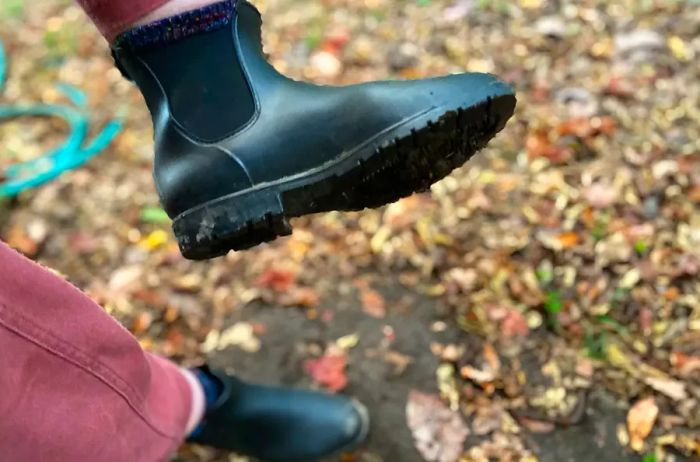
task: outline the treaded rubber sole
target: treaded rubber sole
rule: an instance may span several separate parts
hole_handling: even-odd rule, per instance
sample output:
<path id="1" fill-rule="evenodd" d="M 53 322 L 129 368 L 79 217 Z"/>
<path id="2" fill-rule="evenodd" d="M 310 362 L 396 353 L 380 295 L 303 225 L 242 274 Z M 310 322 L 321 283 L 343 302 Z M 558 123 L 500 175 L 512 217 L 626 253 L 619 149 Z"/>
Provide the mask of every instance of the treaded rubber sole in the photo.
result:
<path id="1" fill-rule="evenodd" d="M 173 228 L 184 257 L 193 260 L 208 259 L 224 255 L 231 250 L 243 250 L 292 233 L 289 218 L 336 210 L 359 210 L 378 207 L 393 202 L 417 192 L 423 192 L 466 162 L 503 128 L 514 111 L 516 100 L 514 95 L 507 94 L 489 99 L 475 106 L 446 111 L 439 114 L 429 113 L 426 120 L 419 119 L 398 127 L 375 144 L 369 144 L 355 151 L 351 155 L 320 170 L 219 198 L 185 212 L 174 219 Z"/>

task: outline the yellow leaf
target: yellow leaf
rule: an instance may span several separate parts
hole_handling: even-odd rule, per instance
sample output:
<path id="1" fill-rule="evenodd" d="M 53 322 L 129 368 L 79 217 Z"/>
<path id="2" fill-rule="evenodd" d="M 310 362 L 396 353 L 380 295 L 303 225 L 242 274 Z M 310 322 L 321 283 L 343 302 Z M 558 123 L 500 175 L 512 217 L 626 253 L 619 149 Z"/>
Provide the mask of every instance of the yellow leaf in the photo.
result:
<path id="1" fill-rule="evenodd" d="M 166 244 L 169 240 L 169 236 L 167 232 L 163 230 L 157 230 L 152 232 L 145 238 L 140 241 L 139 244 L 141 247 L 148 251 L 154 250 Z"/>
<path id="2" fill-rule="evenodd" d="M 668 45 L 671 51 L 676 58 L 680 60 L 684 61 L 688 59 L 688 51 L 686 46 L 684 42 L 679 36 L 673 36 L 668 39 Z"/>
<path id="3" fill-rule="evenodd" d="M 633 268 L 626 273 L 621 279 L 619 284 L 620 288 L 625 289 L 630 289 L 634 287 L 639 281 L 641 277 L 640 269 L 636 268 Z"/>
<path id="4" fill-rule="evenodd" d="M 359 337 L 357 333 L 352 334 L 348 335 L 338 338 L 335 343 L 338 347 L 343 350 L 348 350 L 354 348 L 359 342 Z"/>
<path id="5" fill-rule="evenodd" d="M 540 8 L 543 4 L 543 0 L 520 0 L 520 6 L 525 9 L 535 9 Z"/>
<path id="6" fill-rule="evenodd" d="M 370 241 L 370 245 L 372 252 L 376 254 L 380 252 L 385 244 L 391 236 L 391 229 L 386 226 L 382 226 L 374 235 Z"/>
<path id="7" fill-rule="evenodd" d="M 611 364 L 616 367 L 626 370 L 630 368 L 631 362 L 630 358 L 627 355 L 620 347 L 617 343 L 610 343 L 605 348 L 606 352 L 606 356 Z"/>

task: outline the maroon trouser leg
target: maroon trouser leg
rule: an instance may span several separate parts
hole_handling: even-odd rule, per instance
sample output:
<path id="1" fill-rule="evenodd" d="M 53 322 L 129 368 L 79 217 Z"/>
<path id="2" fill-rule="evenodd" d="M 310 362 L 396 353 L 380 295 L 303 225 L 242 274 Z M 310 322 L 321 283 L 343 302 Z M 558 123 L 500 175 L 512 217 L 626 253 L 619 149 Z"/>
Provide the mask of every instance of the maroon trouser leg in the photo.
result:
<path id="1" fill-rule="evenodd" d="M 78 0 L 79 3 L 105 37 L 111 38 L 124 29 L 127 25 L 132 24 L 167 2 L 169 0 Z"/>
<path id="2" fill-rule="evenodd" d="M 85 295 L 64 280 L 18 254 L 0 242 L 0 461 L 7 462 L 49 461 L 54 462 L 151 462 L 167 460 L 183 440 L 192 400 L 189 384 L 176 365 L 143 351 L 135 338 Z"/>

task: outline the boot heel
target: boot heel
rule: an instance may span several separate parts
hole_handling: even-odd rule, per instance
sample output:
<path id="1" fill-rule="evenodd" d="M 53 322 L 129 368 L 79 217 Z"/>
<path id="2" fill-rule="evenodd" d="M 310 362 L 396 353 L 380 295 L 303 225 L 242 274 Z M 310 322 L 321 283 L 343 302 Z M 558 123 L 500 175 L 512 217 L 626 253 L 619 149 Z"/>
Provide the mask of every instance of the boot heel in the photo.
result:
<path id="1" fill-rule="evenodd" d="M 225 255 L 230 250 L 243 250 L 265 242 L 274 240 L 278 237 L 291 235 L 292 229 L 286 217 L 279 192 L 273 189 L 262 189 L 223 197 L 184 212 L 173 220 L 173 229 L 183 256 L 192 260 L 204 260 Z"/>

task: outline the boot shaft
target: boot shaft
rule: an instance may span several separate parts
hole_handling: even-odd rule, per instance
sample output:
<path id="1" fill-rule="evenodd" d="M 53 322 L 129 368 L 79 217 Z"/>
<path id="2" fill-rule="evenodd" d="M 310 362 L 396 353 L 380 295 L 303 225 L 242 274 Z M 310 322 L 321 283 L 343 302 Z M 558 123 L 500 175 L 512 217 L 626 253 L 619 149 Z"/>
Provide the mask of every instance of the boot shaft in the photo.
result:
<path id="1" fill-rule="evenodd" d="M 228 1 L 129 31 L 119 38 L 113 47 L 113 53 L 119 67 L 141 90 L 152 115 L 156 134 L 171 120 L 189 137 L 205 143 L 212 143 L 232 135 L 255 117 L 256 104 L 249 75 L 244 68 L 242 54 L 247 55 L 247 60 L 264 61 L 260 39 L 260 17 L 254 7 L 245 1 Z"/>

